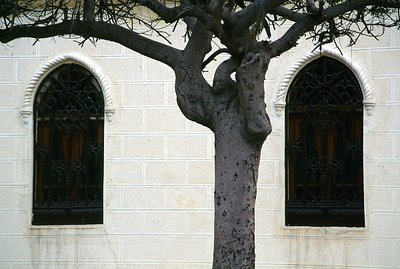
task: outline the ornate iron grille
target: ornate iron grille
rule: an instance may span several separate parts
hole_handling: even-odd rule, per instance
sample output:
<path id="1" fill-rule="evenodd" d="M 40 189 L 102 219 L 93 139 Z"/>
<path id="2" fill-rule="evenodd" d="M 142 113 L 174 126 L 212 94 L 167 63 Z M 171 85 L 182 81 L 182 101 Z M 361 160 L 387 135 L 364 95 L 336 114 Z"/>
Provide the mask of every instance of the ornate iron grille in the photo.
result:
<path id="1" fill-rule="evenodd" d="M 100 86 L 92 74 L 77 64 L 65 64 L 56 69 L 47 76 L 41 84 L 35 97 L 34 108 L 35 129 L 34 142 L 34 182 L 33 215 L 32 224 L 36 225 L 53 224 L 90 224 L 103 222 L 103 142 L 104 102 Z"/>
<path id="2" fill-rule="evenodd" d="M 304 67 L 295 78 L 289 90 L 286 109 L 286 208 L 286 225 L 325 226 L 364 226 L 363 187 L 363 115 L 362 92 L 355 76 L 346 66 L 338 61 L 328 57 L 321 57 Z"/>

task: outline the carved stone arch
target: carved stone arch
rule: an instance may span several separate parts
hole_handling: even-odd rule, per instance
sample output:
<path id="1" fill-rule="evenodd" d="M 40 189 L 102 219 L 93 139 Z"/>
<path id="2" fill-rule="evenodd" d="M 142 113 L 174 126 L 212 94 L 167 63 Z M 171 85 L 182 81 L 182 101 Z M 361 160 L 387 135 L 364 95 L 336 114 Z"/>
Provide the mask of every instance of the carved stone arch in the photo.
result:
<path id="1" fill-rule="evenodd" d="M 109 79 L 105 75 L 99 65 L 86 56 L 73 52 L 60 55 L 49 61 L 43 65 L 41 67 L 35 74 L 29 83 L 27 88 L 25 91 L 22 107 L 20 112 L 25 125 L 29 123 L 33 113 L 33 103 L 37 89 L 42 81 L 51 71 L 64 64 L 72 63 L 80 65 L 92 73 L 99 83 L 104 97 L 104 110 L 107 119 L 110 123 L 115 109 L 114 109 Z"/>
<path id="2" fill-rule="evenodd" d="M 362 91 L 363 95 L 363 102 L 367 115 L 371 115 L 372 109 L 375 105 L 375 102 L 370 84 L 368 80 L 361 67 L 350 58 L 348 56 L 340 54 L 337 50 L 332 49 L 328 48 L 325 48 L 321 51 L 316 51 L 312 53 L 306 55 L 297 60 L 297 62 L 293 64 L 285 74 L 282 79 L 279 86 L 275 99 L 274 104 L 277 116 L 280 116 L 286 104 L 286 98 L 288 91 L 289 87 L 293 80 L 301 69 L 309 63 L 318 58 L 323 56 L 327 56 L 335 59 L 341 62 L 349 68 L 353 73 L 357 79 Z"/>

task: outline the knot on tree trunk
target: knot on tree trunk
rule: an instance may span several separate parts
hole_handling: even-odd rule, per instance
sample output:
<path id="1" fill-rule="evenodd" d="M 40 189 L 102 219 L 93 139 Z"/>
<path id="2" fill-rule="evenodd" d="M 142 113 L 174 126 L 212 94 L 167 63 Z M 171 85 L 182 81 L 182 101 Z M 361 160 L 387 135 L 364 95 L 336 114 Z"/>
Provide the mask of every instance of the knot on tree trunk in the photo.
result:
<path id="1" fill-rule="evenodd" d="M 270 58 L 265 52 L 257 53 L 249 52 L 238 69 L 236 74 L 236 78 L 238 85 L 238 89 L 241 112 L 246 122 L 246 130 L 249 138 L 255 142 L 260 143 L 264 142 L 267 136 L 271 133 L 272 129 L 269 118 L 266 112 L 266 106 L 264 100 L 265 95 L 264 90 L 264 78 L 266 73 Z"/>

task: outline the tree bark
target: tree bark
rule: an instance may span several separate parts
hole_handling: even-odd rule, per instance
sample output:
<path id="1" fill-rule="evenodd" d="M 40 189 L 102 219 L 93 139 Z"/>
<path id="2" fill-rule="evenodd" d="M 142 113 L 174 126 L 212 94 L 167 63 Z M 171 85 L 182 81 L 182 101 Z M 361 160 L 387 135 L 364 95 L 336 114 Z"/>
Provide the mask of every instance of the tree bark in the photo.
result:
<path id="1" fill-rule="evenodd" d="M 235 61 L 225 61 L 216 72 L 216 76 L 221 75 L 214 79 L 214 89 L 218 94 L 219 100 L 214 120 L 213 129 L 215 137 L 215 197 L 214 244 L 213 269 L 255 269 L 255 205 L 257 190 L 258 171 L 262 144 L 271 131 L 271 125 L 265 110 L 264 95 L 264 78 L 269 62 L 268 54 L 260 51 L 257 53 L 250 53 L 237 69 L 236 76 L 236 82 L 232 81 L 228 75 L 234 69 Z"/>
<path id="2" fill-rule="evenodd" d="M 243 123 L 238 116 L 238 112 L 230 110 L 219 115 L 215 128 L 215 198 L 214 242 L 213 269 L 252 269 L 255 265 L 255 205 L 257 189 L 257 182 L 261 148 L 261 144 L 255 144 L 249 141 L 243 131 Z"/>

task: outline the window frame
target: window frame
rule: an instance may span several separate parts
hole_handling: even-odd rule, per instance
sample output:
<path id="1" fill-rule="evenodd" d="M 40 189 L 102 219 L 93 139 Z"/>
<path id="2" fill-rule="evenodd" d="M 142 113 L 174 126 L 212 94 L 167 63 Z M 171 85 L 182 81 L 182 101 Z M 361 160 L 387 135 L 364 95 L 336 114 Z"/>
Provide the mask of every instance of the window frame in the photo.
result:
<path id="1" fill-rule="evenodd" d="M 345 212 L 340 209 L 336 212 L 340 215 L 347 214 L 359 214 L 363 220 L 357 223 L 348 218 L 344 218 L 340 221 L 335 221 L 337 214 L 326 215 L 327 219 L 323 221 L 320 221 L 319 213 L 317 213 L 310 208 L 309 212 L 302 212 L 300 206 L 296 216 L 296 208 L 288 208 L 287 203 L 290 184 L 288 184 L 288 158 L 287 149 L 285 145 L 284 158 L 285 166 L 285 199 L 284 208 L 285 216 L 284 220 L 286 226 L 303 226 L 326 227 L 365 227 L 365 212 L 364 199 L 362 202 L 362 211 L 352 210 Z M 337 62 L 343 66 L 343 68 L 352 73 L 354 77 L 354 81 L 358 84 L 361 97 L 361 107 L 363 107 L 362 103 L 363 101 L 363 89 L 357 78 L 357 74 L 350 68 L 342 62 L 329 55 L 319 55 L 306 63 L 295 76 L 291 74 L 293 78 L 291 81 L 286 94 L 286 101 L 291 94 L 290 90 L 292 86 L 297 80 L 299 74 L 301 74 L 304 69 L 318 59 L 325 57 Z M 285 141 L 287 141 L 287 137 L 289 132 L 288 128 L 289 114 L 289 107 L 288 102 L 286 102 L 285 112 Z M 361 128 L 365 127 L 363 119 L 364 113 L 364 109 L 361 112 Z M 361 170 L 363 170 L 364 163 L 363 156 L 361 156 Z M 364 131 L 362 131 L 361 136 L 362 142 L 364 138 Z M 362 193 L 365 194 L 364 190 L 362 185 Z M 280 107 L 276 105 L 277 111 Z M 364 182 L 363 176 L 362 174 L 362 182 Z"/>
<path id="2" fill-rule="evenodd" d="M 36 175 L 35 171 L 36 159 L 35 151 L 33 154 L 33 171 L 32 178 L 33 182 L 32 195 L 32 215 L 31 224 L 35 226 L 38 225 L 65 225 L 102 224 L 104 216 L 104 165 L 105 125 L 105 116 L 110 110 L 107 111 L 107 103 L 106 96 L 104 96 L 102 86 L 94 73 L 89 71 L 87 67 L 76 62 L 70 63 L 66 62 L 58 65 L 44 76 L 39 85 L 33 99 L 33 131 L 33 150 L 37 150 L 36 146 L 37 128 L 37 114 L 36 99 L 41 93 L 41 87 L 51 78 L 52 74 L 61 68 L 65 68 L 67 66 L 74 66 L 79 70 L 84 71 L 89 78 L 92 85 L 101 97 L 101 134 L 102 152 L 100 157 L 101 169 L 101 179 L 99 180 L 101 187 L 101 196 L 97 206 L 91 208 L 88 206 L 77 207 L 73 209 L 71 206 L 69 211 L 67 206 L 53 209 L 46 212 L 42 207 L 42 211 L 35 207 L 36 181 Z M 71 215 L 71 210 L 75 212 Z M 108 99 L 108 103 L 112 103 Z"/>

